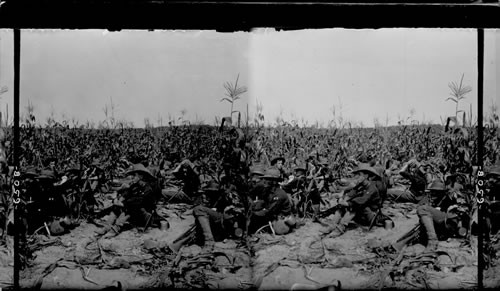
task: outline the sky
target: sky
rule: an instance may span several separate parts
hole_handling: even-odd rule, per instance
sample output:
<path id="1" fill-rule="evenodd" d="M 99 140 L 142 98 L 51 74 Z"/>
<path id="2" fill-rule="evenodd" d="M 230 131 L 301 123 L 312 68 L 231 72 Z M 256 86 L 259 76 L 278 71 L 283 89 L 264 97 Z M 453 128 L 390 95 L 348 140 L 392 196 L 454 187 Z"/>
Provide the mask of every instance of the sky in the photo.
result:
<path id="1" fill-rule="evenodd" d="M 38 121 L 43 123 L 53 113 L 56 119 L 75 119 L 82 123 L 88 120 L 97 122 L 105 118 L 103 108 L 113 102 L 115 118 L 130 121 L 142 128 L 146 117 L 154 124 L 167 123 L 169 119 L 177 120 L 181 117 L 192 122 L 201 121 L 212 125 L 216 117 L 230 116 L 230 104 L 221 100 L 225 95 L 224 82 L 234 82 L 239 74 L 239 84 L 249 89 L 233 106 L 245 117 L 248 108 L 250 118 L 254 116 L 257 104 L 261 105 L 266 122 L 274 123 L 278 115 L 289 121 L 293 119 L 299 122 L 327 124 L 329 120 L 342 118 L 355 124 L 373 126 L 375 118 L 382 124 L 395 125 L 399 120 L 408 118 L 423 122 L 441 123 L 441 119 L 455 114 L 455 103 L 446 100 L 450 92 L 448 85 L 451 81 L 458 82 L 464 73 L 464 83 L 473 89 L 459 105 L 468 112 L 471 105 L 475 117 L 477 110 L 477 34 L 475 30 L 461 29 L 385 29 L 373 30 L 323 29 L 319 30 L 277 31 L 273 29 L 257 29 L 251 32 L 220 33 L 213 31 L 130 31 L 110 32 L 102 30 L 22 30 L 21 35 L 21 102 L 22 114 L 30 101 Z M 487 30 L 485 34 L 485 112 L 489 112 L 489 106 L 500 101 L 500 48 L 500 31 Z M 0 30 L 0 86 L 7 86 L 10 90 L 0 96 L 0 110 L 5 117 L 6 104 L 12 117 L 13 81 L 13 35 L 11 30 Z"/>

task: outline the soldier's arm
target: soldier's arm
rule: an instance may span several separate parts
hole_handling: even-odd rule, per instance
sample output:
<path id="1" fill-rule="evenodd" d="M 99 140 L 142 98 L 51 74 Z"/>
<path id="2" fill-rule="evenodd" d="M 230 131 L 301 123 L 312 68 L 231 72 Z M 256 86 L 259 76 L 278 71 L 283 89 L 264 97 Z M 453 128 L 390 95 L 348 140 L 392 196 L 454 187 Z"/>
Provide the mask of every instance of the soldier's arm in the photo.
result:
<path id="1" fill-rule="evenodd" d="M 376 193 L 377 191 L 376 187 L 372 186 L 370 186 L 365 192 L 363 195 L 357 197 L 350 200 L 349 203 L 352 204 L 359 205 L 363 205 L 367 203 Z"/>
<path id="2" fill-rule="evenodd" d="M 344 190 L 344 195 L 347 199 L 351 199 L 355 197 L 360 195 L 361 191 L 362 191 L 366 188 L 365 184 L 365 180 L 360 180 L 362 181 L 357 180 L 359 181 L 350 182 L 350 185 L 345 189 Z"/>
<path id="3" fill-rule="evenodd" d="M 288 197 L 286 197 L 282 195 L 277 195 L 272 198 L 272 200 L 265 207 L 265 208 L 261 210 L 254 213 L 255 215 L 260 216 L 272 216 L 279 213 L 279 209 L 283 207 L 282 206 L 285 201 L 283 200 Z"/>

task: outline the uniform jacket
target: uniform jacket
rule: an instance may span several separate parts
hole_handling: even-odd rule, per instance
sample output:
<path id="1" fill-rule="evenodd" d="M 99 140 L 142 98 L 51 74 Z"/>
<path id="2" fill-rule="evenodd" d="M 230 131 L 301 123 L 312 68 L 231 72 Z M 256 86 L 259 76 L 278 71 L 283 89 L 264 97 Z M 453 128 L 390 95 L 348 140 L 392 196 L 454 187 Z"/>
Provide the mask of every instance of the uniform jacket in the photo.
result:
<path id="1" fill-rule="evenodd" d="M 143 181 L 139 181 L 139 182 L 132 184 L 128 190 L 123 194 L 124 200 L 124 206 L 128 209 L 139 208 L 144 208 L 147 210 L 152 210 L 156 208 L 156 202 L 158 198 L 158 189 L 151 184 Z"/>
<path id="2" fill-rule="evenodd" d="M 375 181 L 365 181 L 361 187 L 357 187 L 347 193 L 348 201 L 350 205 L 356 208 L 363 208 L 367 207 L 378 208 L 382 203 L 384 198 L 387 191 L 387 185 L 382 181 L 379 180 Z"/>
<path id="3" fill-rule="evenodd" d="M 283 189 L 276 187 L 264 202 L 264 209 L 254 212 L 254 215 L 263 217 L 267 217 L 271 220 L 277 218 L 281 216 L 287 216 L 291 214 L 292 210 L 292 205 L 289 197 L 287 193 Z"/>

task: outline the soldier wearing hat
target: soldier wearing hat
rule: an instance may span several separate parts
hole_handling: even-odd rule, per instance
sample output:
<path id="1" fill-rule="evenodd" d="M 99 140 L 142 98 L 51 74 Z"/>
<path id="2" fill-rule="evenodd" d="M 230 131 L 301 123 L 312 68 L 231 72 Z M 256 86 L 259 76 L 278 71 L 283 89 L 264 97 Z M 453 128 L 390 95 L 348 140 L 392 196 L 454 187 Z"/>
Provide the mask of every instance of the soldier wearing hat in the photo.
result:
<path id="1" fill-rule="evenodd" d="M 396 202 L 404 202 L 419 203 L 425 196 L 425 191 L 427 183 L 426 174 L 424 170 L 422 165 L 416 159 L 412 159 L 400 170 L 399 174 L 404 178 L 409 180 L 411 184 L 409 188 L 404 190 L 392 188 L 387 190 L 387 195 L 389 200 Z"/>
<path id="2" fill-rule="evenodd" d="M 270 163 L 271 167 L 275 167 L 280 171 L 280 175 L 281 181 L 279 182 L 282 182 L 288 179 L 289 174 L 284 167 L 285 159 L 285 158 L 280 156 L 272 159 Z"/>
<path id="3" fill-rule="evenodd" d="M 295 193 L 306 188 L 306 165 L 300 163 L 295 166 L 294 171 L 293 179 L 282 187 L 285 192 L 290 193 Z"/>
<path id="4" fill-rule="evenodd" d="M 274 166 L 279 169 L 279 168 L 283 166 L 285 162 L 285 158 L 280 156 L 276 157 L 274 157 L 270 162 L 271 166 Z"/>
<path id="5" fill-rule="evenodd" d="M 258 200 L 258 196 L 263 192 L 263 185 L 261 182 L 263 177 L 265 173 L 265 166 L 261 164 L 257 164 L 250 167 L 249 172 L 248 187 L 249 185 L 249 199 L 251 200 L 255 198 L 255 202 L 256 201 Z"/>
<path id="6" fill-rule="evenodd" d="M 448 195 L 450 191 L 456 191 L 451 189 L 447 189 L 445 184 L 436 178 L 431 184 L 428 189 L 429 196 L 428 199 L 423 199 L 417 209 L 417 214 L 419 218 L 419 223 L 423 232 L 423 237 L 427 239 L 426 244 L 426 251 L 434 251 L 438 246 L 438 240 L 444 240 L 450 237 L 464 237 L 466 234 L 466 227 L 469 222 L 467 206 L 465 200 L 455 195 Z M 399 251 L 405 244 L 412 240 L 412 236 L 406 236 L 406 239 L 402 239 L 392 246 Z M 416 231 L 415 235 L 422 234 Z"/>
<path id="7" fill-rule="evenodd" d="M 465 218 L 466 211 L 457 211 L 460 210 L 458 205 L 451 206 L 446 209 L 442 209 L 440 210 L 430 205 L 421 205 L 417 207 L 417 213 L 419 217 L 419 221 L 425 230 L 427 241 L 426 251 L 434 251 L 438 245 L 438 239 L 444 240 L 450 237 L 456 236 L 460 236 L 462 237 L 466 235 L 466 229 L 464 226 L 466 225 Z"/>
<path id="8" fill-rule="evenodd" d="M 435 178 L 426 190 L 427 196 L 422 199 L 419 203 L 420 205 L 427 204 L 433 205 L 437 207 L 447 208 L 451 202 L 448 194 L 447 196 L 448 190 L 445 184 L 441 181 Z"/>
<path id="9" fill-rule="evenodd" d="M 118 217 L 113 212 L 113 218 L 105 225 L 104 229 L 98 231 L 98 235 L 107 233 L 106 236 L 112 236 L 119 233 L 124 226 L 128 223 L 136 226 L 145 227 L 156 224 L 155 215 L 156 204 L 161 194 L 161 192 L 156 182 L 156 178 L 152 174 L 143 164 L 136 164 L 125 174 L 132 177 L 132 182 L 130 186 L 119 191 L 121 197 L 114 203 L 118 206 L 123 206 L 123 210 Z"/>
<path id="10" fill-rule="evenodd" d="M 352 189 L 346 193 L 342 199 L 340 199 L 339 204 L 344 209 L 338 209 L 334 215 L 334 219 L 330 226 L 322 231 L 330 237 L 335 237 L 341 235 L 345 232 L 347 225 L 354 219 L 358 220 L 361 224 L 368 225 L 373 224 L 379 226 L 384 225 L 384 221 L 388 219 L 386 216 L 382 215 L 379 211 L 382 205 L 387 189 L 385 180 L 381 173 L 374 168 L 366 164 L 362 164 L 352 173 L 358 175 L 358 184 Z"/>
<path id="11" fill-rule="evenodd" d="M 284 234 L 289 232 L 294 225 L 294 221 L 291 217 L 292 207 L 291 199 L 285 191 L 279 187 L 280 173 L 278 169 L 274 168 L 267 168 L 262 178 L 261 184 L 262 193 L 260 193 L 260 201 L 252 205 L 252 214 L 250 222 L 249 231 L 254 232 L 270 222 L 274 225 L 275 232 L 278 234 Z"/>
<path id="12" fill-rule="evenodd" d="M 213 181 L 211 181 L 205 185 L 202 189 L 203 195 L 203 206 L 206 206 L 211 208 L 215 208 L 221 203 L 224 198 L 221 192 L 222 192 L 220 186 L 217 182 Z"/>
<path id="13" fill-rule="evenodd" d="M 57 165 L 58 159 L 54 157 L 50 157 L 47 161 L 47 169 L 48 169 L 54 172 L 54 173 L 57 177 Z"/>
<path id="14" fill-rule="evenodd" d="M 281 187 L 286 192 L 292 194 L 292 200 L 295 212 L 297 212 L 303 197 L 299 196 L 302 192 L 306 190 L 307 186 L 306 173 L 307 172 L 306 165 L 298 162 L 294 169 L 294 174 L 291 181 Z"/>

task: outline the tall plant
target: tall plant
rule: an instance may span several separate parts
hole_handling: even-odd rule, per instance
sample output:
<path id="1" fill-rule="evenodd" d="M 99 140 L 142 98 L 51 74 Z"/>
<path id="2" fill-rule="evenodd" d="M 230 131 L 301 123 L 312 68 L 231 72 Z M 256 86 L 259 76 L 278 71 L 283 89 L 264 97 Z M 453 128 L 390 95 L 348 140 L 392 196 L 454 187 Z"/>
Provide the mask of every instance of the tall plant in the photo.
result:
<path id="1" fill-rule="evenodd" d="M 464 96 L 472 91 L 472 87 L 470 86 L 464 86 L 463 83 L 464 74 L 463 73 L 459 84 L 454 82 L 449 83 L 448 86 L 449 87 L 451 91 L 450 93 L 451 97 L 447 97 L 446 101 L 450 100 L 456 103 L 455 118 L 455 119 L 458 124 L 458 113 L 460 112 L 464 112 L 463 110 L 459 110 L 459 102 L 467 97 Z"/>
<path id="2" fill-rule="evenodd" d="M 241 98 L 241 95 L 245 93 L 249 89 L 245 86 L 238 87 L 239 75 L 238 73 L 238 75 L 235 83 L 228 82 L 224 83 L 224 87 L 226 91 L 225 95 L 228 96 L 221 99 L 220 102 L 224 101 L 229 102 L 231 106 L 230 117 L 232 118 L 233 113 L 239 111 L 234 111 L 234 102 Z"/>

